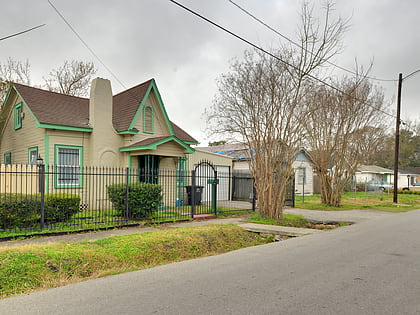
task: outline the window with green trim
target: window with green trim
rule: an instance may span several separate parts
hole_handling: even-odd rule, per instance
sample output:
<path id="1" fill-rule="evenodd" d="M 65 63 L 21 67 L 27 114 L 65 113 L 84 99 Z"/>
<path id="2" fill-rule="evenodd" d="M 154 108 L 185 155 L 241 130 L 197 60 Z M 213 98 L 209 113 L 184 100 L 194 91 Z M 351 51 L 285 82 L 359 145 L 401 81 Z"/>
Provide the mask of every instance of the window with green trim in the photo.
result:
<path id="1" fill-rule="evenodd" d="M 16 130 L 22 128 L 22 103 L 18 103 L 20 104 L 15 105 L 14 110 L 14 129 Z"/>
<path id="2" fill-rule="evenodd" d="M 67 187 L 82 188 L 82 172 L 81 174 L 83 152 L 83 148 L 78 146 L 55 145 L 55 172 L 56 170 L 55 183 L 57 188 L 69 188 Z"/>
<path id="3" fill-rule="evenodd" d="M 12 164 L 12 153 L 10 152 L 6 153 L 4 155 L 4 164 Z"/>
<path id="4" fill-rule="evenodd" d="M 143 113 L 143 131 L 146 133 L 154 133 L 154 113 L 153 109 L 150 105 L 146 105 L 144 108 Z"/>
<path id="5" fill-rule="evenodd" d="M 37 165 L 38 151 L 38 147 L 33 147 L 28 149 L 28 164 L 33 165 Z"/>

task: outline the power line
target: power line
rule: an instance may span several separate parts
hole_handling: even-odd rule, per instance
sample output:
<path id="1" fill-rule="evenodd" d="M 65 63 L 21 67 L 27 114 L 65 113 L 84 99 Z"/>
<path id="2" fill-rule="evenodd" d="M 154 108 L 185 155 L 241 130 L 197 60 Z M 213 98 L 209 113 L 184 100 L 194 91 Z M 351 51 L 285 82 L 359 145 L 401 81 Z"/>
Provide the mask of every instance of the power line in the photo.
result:
<path id="1" fill-rule="evenodd" d="M 37 26 L 36 26 L 26 30 L 10 35 L 6 36 L 7 37 L 0 38 L 0 41 L 13 37 L 26 33 L 41 27 L 45 26 L 47 24 L 42 24 Z"/>
<path id="2" fill-rule="evenodd" d="M 178 2 L 174 0 L 168 0 L 171 2 L 194 15 L 218 28 L 258 50 L 283 63 L 284 64 L 297 70 L 301 70 L 297 68 L 297 67 L 282 59 L 272 53 L 242 37 L 211 20 L 198 13 Z M 308 73 L 307 72 L 307 76 L 342 94 L 350 97 L 354 99 L 362 102 L 368 106 L 390 117 L 395 118 L 395 116 L 379 108 L 373 106 L 368 103 L 364 100 L 358 99 L 350 95 L 336 87 Z"/>
<path id="3" fill-rule="evenodd" d="M 131 92 L 131 89 L 128 89 L 122 82 L 106 65 L 99 57 L 82 38 L 72 26 L 65 18 L 61 13 L 53 4 L 50 0 L 47 0 L 51 6 L 52 6 L 55 11 L 61 18 L 71 30 L 83 44 L 90 52 L 104 67 L 112 76 L 125 90 L 131 97 L 139 103 L 141 101 L 136 95 Z"/>
<path id="4" fill-rule="evenodd" d="M 66 24 L 77 37 L 82 43 L 90 52 L 101 64 L 114 78 L 123 88 L 127 90 L 125 86 L 111 70 L 111 69 L 106 66 L 106 65 L 99 57 L 90 47 L 72 26 L 65 18 L 61 13 L 53 4 L 50 0 L 47 0 L 48 2 L 55 11 Z"/>
<path id="5" fill-rule="evenodd" d="M 304 50 L 308 53 L 312 55 L 316 55 L 314 53 L 301 46 L 300 44 L 294 41 L 285 35 L 281 33 L 269 25 L 241 6 L 235 2 L 231 0 L 228 0 L 228 1 L 247 15 L 249 16 L 264 26 L 284 39 L 285 39 L 299 48 Z M 354 75 L 357 75 L 357 73 L 353 71 L 336 64 L 331 62 L 328 60 L 323 60 L 327 63 L 337 68 Z M 380 81 L 389 82 L 393 81 L 394 82 L 399 81 L 395 79 L 383 79 L 374 77 L 366 76 L 366 78 L 373 80 Z"/>

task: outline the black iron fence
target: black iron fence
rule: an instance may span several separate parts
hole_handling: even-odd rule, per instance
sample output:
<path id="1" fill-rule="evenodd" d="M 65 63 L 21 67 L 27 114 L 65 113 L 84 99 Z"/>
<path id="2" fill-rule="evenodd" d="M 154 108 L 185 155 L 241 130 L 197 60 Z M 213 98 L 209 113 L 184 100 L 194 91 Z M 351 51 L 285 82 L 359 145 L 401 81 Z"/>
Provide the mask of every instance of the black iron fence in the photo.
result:
<path id="1" fill-rule="evenodd" d="M 243 171 L 239 170 L 232 173 L 232 200 L 255 202 L 255 198 L 256 194 L 254 187 L 254 179 L 252 175 L 249 171 Z M 287 206 L 294 207 L 295 203 L 295 180 L 293 176 L 287 181 L 285 200 L 284 204 Z"/>
<path id="2" fill-rule="evenodd" d="M 124 226 L 141 222 L 158 222 L 179 221 L 208 216 L 223 212 L 233 212 L 253 209 L 252 200 L 244 201 L 232 201 L 232 176 L 228 173 L 220 173 L 204 172 L 203 169 L 190 172 L 175 170 L 165 170 L 151 171 L 140 169 L 96 167 L 76 167 L 36 165 L 2 165 L 0 171 L 0 232 L 20 231 L 23 235 L 26 231 L 53 231 L 80 230 Z"/>
<path id="3" fill-rule="evenodd" d="M 247 210 L 255 210 L 255 194 L 253 190 L 253 179 L 247 175 L 242 175 L 219 172 L 209 162 L 202 162 L 193 171 L 169 170 L 153 170 L 122 168 L 54 166 L 40 165 L 0 165 L 0 232 L 18 232 L 23 235 L 28 231 L 55 231 L 85 230 L 124 226 L 146 222 L 170 222 L 186 220 L 214 215 L 226 212 L 235 212 Z M 293 184 L 289 190 L 293 194 Z"/>

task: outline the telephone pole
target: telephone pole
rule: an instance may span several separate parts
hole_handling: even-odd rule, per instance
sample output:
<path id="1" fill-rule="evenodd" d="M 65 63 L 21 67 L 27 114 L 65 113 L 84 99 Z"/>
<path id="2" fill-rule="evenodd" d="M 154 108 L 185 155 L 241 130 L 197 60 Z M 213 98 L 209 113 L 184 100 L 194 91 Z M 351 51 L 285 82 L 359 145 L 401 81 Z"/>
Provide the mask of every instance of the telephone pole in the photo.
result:
<path id="1" fill-rule="evenodd" d="M 394 182 L 393 197 L 393 201 L 394 203 L 398 203 L 398 175 L 399 155 L 399 149 L 400 125 L 401 121 L 400 121 L 401 99 L 401 95 L 402 83 L 403 79 L 402 77 L 402 73 L 399 73 L 398 86 L 397 103 L 397 107 L 395 136 L 395 140 L 394 171 Z"/>
<path id="2" fill-rule="evenodd" d="M 395 145 L 394 168 L 394 185 L 393 202 L 398 204 L 398 181 L 399 149 L 400 127 L 401 121 L 400 117 L 401 103 L 401 98 L 402 82 L 412 76 L 420 72 L 420 69 L 414 71 L 403 78 L 402 73 L 399 73 L 398 83 L 397 106 L 396 126 L 395 135 Z"/>

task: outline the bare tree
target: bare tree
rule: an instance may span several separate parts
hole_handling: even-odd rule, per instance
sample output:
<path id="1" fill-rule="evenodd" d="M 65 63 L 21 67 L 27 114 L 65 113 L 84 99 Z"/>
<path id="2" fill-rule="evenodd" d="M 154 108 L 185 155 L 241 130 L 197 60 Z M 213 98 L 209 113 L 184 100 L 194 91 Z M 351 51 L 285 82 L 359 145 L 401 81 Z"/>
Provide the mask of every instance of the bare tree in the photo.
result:
<path id="1" fill-rule="evenodd" d="M 97 70 L 92 62 L 88 62 L 74 60 L 70 61 L 65 61 L 63 65 L 57 69 L 54 69 L 49 73 L 49 77 L 45 78 L 44 79 L 46 87 L 51 91 L 57 92 L 69 95 L 78 96 L 87 96 L 89 91 L 89 85 L 93 76 L 97 71 Z"/>
<path id="2" fill-rule="evenodd" d="M 300 37 L 300 48 L 283 47 L 275 52 L 276 58 L 260 51 L 246 51 L 243 61 L 236 61 L 231 64 L 231 71 L 221 76 L 218 82 L 218 94 L 208 114 L 210 125 L 208 129 L 213 133 L 223 134 L 227 137 L 235 138 L 247 145 L 252 151 L 250 169 L 255 179 L 255 187 L 258 198 L 258 209 L 263 216 L 281 220 L 287 181 L 293 172 L 292 163 L 301 146 L 302 124 L 304 109 L 302 102 L 307 82 L 327 60 L 341 50 L 340 42 L 346 27 L 346 21 L 339 19 L 332 21 L 331 16 L 332 5 L 329 1 L 325 7 L 325 20 L 321 23 L 313 18 L 313 14 L 308 4 L 304 3 L 301 16 Z"/>
<path id="3" fill-rule="evenodd" d="M 383 111 L 384 107 L 384 96 L 382 90 L 374 86 L 363 76 L 350 79 L 346 78 L 334 84 L 339 90 L 333 90 L 324 86 L 311 86 L 311 92 L 307 94 L 306 102 L 308 106 L 304 121 L 305 129 L 305 141 L 310 153 L 315 170 L 320 180 L 322 203 L 334 206 L 341 206 L 341 199 L 346 185 L 352 178 L 356 169 L 372 151 L 376 150 L 381 143 L 385 128 L 383 124 L 385 120 Z"/>
<path id="4" fill-rule="evenodd" d="M 0 104 L 2 104 L 11 83 L 16 82 L 29 85 L 30 83 L 30 65 L 28 60 L 22 62 L 13 60 L 10 56 L 4 63 L 0 63 Z"/>

